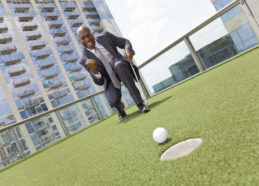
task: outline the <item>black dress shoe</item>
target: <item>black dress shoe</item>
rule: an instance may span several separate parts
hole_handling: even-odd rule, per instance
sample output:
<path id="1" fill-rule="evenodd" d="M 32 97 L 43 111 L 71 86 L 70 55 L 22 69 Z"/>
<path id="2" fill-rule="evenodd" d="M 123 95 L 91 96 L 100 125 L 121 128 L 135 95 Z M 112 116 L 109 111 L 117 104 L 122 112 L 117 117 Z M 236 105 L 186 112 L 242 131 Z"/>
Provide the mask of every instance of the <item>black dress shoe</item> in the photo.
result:
<path id="1" fill-rule="evenodd" d="M 139 111 L 137 112 L 142 113 L 146 113 L 150 111 L 150 110 L 147 104 L 143 103 L 145 104 L 140 105 L 139 107 Z"/>
<path id="2" fill-rule="evenodd" d="M 120 120 L 126 117 L 128 115 L 125 113 L 118 113 L 119 120 Z"/>
<path id="3" fill-rule="evenodd" d="M 119 120 L 120 119 L 125 118 L 127 115 L 124 109 L 124 105 L 121 101 L 116 107 L 116 108 L 118 111 Z"/>

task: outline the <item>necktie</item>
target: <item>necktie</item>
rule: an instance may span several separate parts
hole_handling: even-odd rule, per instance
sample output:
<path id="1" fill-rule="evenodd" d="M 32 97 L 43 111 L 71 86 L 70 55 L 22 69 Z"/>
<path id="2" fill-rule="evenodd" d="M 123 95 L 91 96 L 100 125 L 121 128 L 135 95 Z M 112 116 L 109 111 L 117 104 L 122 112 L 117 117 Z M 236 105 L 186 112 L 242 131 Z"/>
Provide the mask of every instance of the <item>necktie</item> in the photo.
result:
<path id="1" fill-rule="evenodd" d="M 102 53 L 99 48 L 95 48 L 95 51 L 97 55 L 103 64 L 113 84 L 116 88 L 120 89 L 121 85 L 121 84 L 114 72 L 110 64 L 107 60 L 105 56 Z"/>

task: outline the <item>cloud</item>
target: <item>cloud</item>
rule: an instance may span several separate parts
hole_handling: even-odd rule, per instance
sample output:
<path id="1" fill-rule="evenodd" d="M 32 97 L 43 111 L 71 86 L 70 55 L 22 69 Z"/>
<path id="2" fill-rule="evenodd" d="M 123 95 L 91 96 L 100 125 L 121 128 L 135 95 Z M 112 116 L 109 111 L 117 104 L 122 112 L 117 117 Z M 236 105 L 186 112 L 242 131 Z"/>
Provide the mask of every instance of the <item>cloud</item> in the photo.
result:
<path id="1" fill-rule="evenodd" d="M 134 21 L 138 21 L 142 19 L 147 19 L 151 18 L 152 19 L 157 18 L 166 14 L 181 6 L 184 6 L 184 2 L 189 0 L 144 0 L 138 1 L 140 0 L 128 0 L 127 3 L 128 6 L 133 10 L 130 16 L 130 18 Z"/>
<path id="2" fill-rule="evenodd" d="M 125 36 L 131 40 L 136 51 L 137 52 L 135 58 L 138 64 L 139 64 L 151 57 L 171 43 L 185 34 L 199 24 L 210 17 L 215 11 L 210 1 L 211 0 L 158 0 L 128 0 L 126 5 L 130 13 L 130 23 L 129 21 L 130 28 Z"/>

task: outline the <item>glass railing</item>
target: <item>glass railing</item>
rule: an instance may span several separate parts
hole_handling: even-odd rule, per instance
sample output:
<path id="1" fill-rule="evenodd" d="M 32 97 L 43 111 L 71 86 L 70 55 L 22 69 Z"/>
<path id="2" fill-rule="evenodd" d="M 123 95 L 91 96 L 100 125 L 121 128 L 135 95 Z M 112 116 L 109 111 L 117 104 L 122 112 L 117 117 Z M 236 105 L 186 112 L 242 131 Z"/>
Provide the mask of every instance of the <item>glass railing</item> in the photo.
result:
<path id="1" fill-rule="evenodd" d="M 236 22 L 227 26 L 227 23 L 223 22 L 221 16 L 228 12 L 237 6 L 241 6 L 239 0 L 236 0 L 225 8 L 221 10 L 202 24 L 192 30 L 139 66 L 143 82 L 146 86 L 147 94 L 152 95 L 169 87 L 173 86 L 209 69 L 254 46 L 258 45 L 258 40 L 254 38 L 255 33 L 249 21 L 245 22 L 238 27 Z M 9 154 L 5 151 L 5 157 L 1 157 L 0 162 L 0 168 L 5 167 L 33 153 L 93 124 L 111 114 L 111 112 L 104 113 L 105 108 L 99 104 L 100 97 L 104 97 L 104 91 L 99 92 L 91 95 L 63 105 L 50 110 L 27 119 L 3 126 L 0 126 L 0 148 L 5 149 L 12 149 Z M 51 100 L 61 100 L 66 98 L 67 94 L 67 90 L 60 90 L 52 94 Z M 24 106 L 33 112 L 33 105 L 44 104 L 39 98 L 37 101 L 28 100 L 24 102 Z M 46 130 L 46 135 L 41 136 L 36 128 L 33 128 L 34 124 L 41 121 L 48 123 L 47 126 L 40 127 L 39 130 Z M 84 77 L 79 74 L 74 73 L 70 75 L 75 74 L 74 81 L 84 79 Z M 87 84 L 77 84 L 77 88 L 87 88 Z M 64 55 L 64 61 L 72 59 L 69 55 Z M 8 136 L 12 143 L 2 141 Z M 21 129 L 27 131 L 26 133 L 20 133 Z M 235 17 L 231 17 L 228 23 Z M 238 40 L 235 36 L 241 36 Z M 49 75 L 57 73 L 53 71 Z M 245 16 L 240 16 L 245 19 Z"/>
<path id="2" fill-rule="evenodd" d="M 240 1 L 236 0 L 218 12 L 213 16 L 192 30 L 139 66 L 142 77 L 142 84 L 147 96 L 153 95 L 159 92 L 190 78 L 191 77 L 207 70 L 233 57 L 238 54 L 259 44 L 258 39 L 257 40 L 259 33 L 257 33 L 246 14 L 242 8 L 236 8 L 240 6 Z"/>

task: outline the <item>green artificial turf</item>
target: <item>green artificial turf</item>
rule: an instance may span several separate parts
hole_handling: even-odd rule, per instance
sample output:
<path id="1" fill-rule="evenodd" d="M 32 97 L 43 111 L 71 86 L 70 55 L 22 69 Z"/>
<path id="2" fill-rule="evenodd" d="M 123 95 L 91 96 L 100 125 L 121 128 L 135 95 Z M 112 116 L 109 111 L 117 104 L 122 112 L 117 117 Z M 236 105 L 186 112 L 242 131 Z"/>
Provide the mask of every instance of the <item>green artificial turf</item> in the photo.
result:
<path id="1" fill-rule="evenodd" d="M 116 114 L 97 125 L 86 130 L 0 173 L 0 185 L 34 186 L 65 185 L 259 185 L 259 179 L 259 47 L 231 61 L 153 97 L 148 100 L 152 112 L 145 114 L 138 114 L 135 106 L 127 109 L 128 117 L 120 122 Z M 189 138 L 202 138 L 203 144 L 189 155 L 176 160 L 163 162 L 159 160 L 162 153 L 174 144 Z M 169 136 L 168 142 L 162 145 L 156 144 L 152 138 L 152 131 L 158 127 L 164 127 L 168 130 Z"/>

